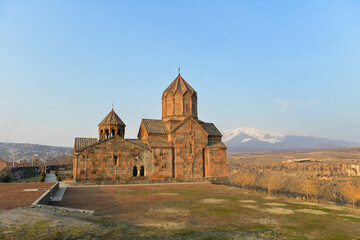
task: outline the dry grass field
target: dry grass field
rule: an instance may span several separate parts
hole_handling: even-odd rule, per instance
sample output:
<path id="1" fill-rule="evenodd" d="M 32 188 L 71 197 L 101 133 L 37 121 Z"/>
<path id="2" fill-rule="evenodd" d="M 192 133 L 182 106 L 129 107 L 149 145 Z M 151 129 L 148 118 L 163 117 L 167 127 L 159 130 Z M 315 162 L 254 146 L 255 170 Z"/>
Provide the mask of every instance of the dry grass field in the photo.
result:
<path id="1" fill-rule="evenodd" d="M 358 208 L 360 207 L 360 149 L 354 148 L 352 149 L 341 149 L 317 151 L 257 152 L 250 153 L 230 152 L 228 158 L 228 170 L 230 182 L 235 185 L 238 185 L 264 192 L 269 191 L 272 193 L 294 198 L 309 199 L 313 201 L 331 202 L 338 205 L 353 205 Z M 351 188 L 355 188 L 358 193 L 351 194 Z"/>
<path id="2" fill-rule="evenodd" d="M 321 150 L 314 151 L 314 150 L 283 151 L 268 151 L 260 152 L 262 151 L 248 152 L 228 152 L 228 163 L 240 162 L 244 163 L 261 164 L 277 164 L 288 159 L 304 159 L 309 158 L 319 162 L 326 163 L 333 163 L 360 164 L 360 148 L 352 148 L 350 149 L 343 149 Z"/>
<path id="3" fill-rule="evenodd" d="M 236 171 L 243 173 L 256 173 L 254 180 L 247 186 L 252 190 L 235 187 L 205 183 L 193 183 L 105 186 L 78 186 L 68 187 L 61 202 L 53 202 L 51 205 L 95 210 L 95 216 L 64 213 L 50 208 L 43 209 L 19 208 L 0 212 L 0 239 L 247 239 L 251 240 L 260 239 L 330 239 L 345 240 L 360 239 L 360 222 L 359 201 L 356 205 L 356 210 L 351 210 L 351 205 L 341 194 L 341 186 L 348 182 L 358 181 L 356 176 L 347 176 L 349 163 L 355 165 L 359 163 L 360 149 L 355 149 L 309 152 L 263 153 L 250 154 L 246 153 L 230 153 L 228 163 L 230 183 L 236 184 Z M 300 186 L 307 182 L 315 183 L 319 183 L 317 193 L 323 196 L 318 200 L 312 192 L 307 197 Z M 269 176 L 274 175 L 283 181 L 272 183 L 272 194 L 266 194 L 266 180 L 270 182 Z M 302 163 L 281 163 L 288 158 L 298 159 L 310 158 L 316 161 Z"/>
<path id="4" fill-rule="evenodd" d="M 360 239 L 360 215 L 347 208 L 330 205 L 324 205 L 271 197 L 262 193 L 252 192 L 233 187 L 203 183 L 185 184 L 141 185 L 115 186 L 75 187 L 68 188 L 62 201 L 55 204 L 61 206 L 92 209 L 96 211 L 95 217 L 81 217 L 82 221 L 86 221 L 92 224 L 91 230 L 87 225 L 81 226 L 60 227 L 49 220 L 45 222 L 37 221 L 32 224 L 10 228 L 0 228 L 0 236 L 10 239 L 18 239 L 36 235 L 38 239 L 140 239 Z M 7 235 L 1 235 L 1 232 L 14 231 Z"/>

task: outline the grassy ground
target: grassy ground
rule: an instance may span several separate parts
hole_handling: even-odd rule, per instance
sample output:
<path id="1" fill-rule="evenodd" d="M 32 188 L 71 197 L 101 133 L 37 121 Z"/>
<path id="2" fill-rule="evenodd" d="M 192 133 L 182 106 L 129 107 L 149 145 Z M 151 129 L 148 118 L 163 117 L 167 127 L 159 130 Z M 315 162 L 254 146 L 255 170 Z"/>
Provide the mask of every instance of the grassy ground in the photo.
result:
<path id="1" fill-rule="evenodd" d="M 41 173 L 39 174 L 38 174 L 35 176 L 30 178 L 24 179 L 17 181 L 16 182 L 24 183 L 27 182 L 40 182 L 41 177 Z"/>
<path id="2" fill-rule="evenodd" d="M 96 216 L 89 220 L 106 229 L 98 232 L 110 239 L 123 238 L 133 239 L 137 238 L 162 239 L 170 238 L 177 239 L 232 239 L 236 238 L 243 239 L 360 239 L 360 216 L 357 212 L 353 212 L 349 209 L 332 205 L 319 205 L 315 203 L 297 202 L 282 198 L 277 198 L 260 193 L 246 191 L 238 188 L 207 184 L 185 184 L 183 185 L 162 185 L 82 188 L 70 188 L 68 194 L 64 196 L 64 201 L 58 205 L 73 207 L 80 207 L 96 210 Z M 90 196 L 85 196 L 87 192 Z M 83 198 L 78 197 L 83 194 Z"/>

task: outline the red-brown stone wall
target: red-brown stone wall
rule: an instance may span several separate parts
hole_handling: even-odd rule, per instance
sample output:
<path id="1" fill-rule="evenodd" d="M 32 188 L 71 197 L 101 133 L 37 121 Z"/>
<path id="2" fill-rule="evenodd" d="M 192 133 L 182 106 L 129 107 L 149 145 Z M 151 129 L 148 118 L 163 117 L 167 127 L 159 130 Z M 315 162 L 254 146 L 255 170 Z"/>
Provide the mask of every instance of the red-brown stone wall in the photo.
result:
<path id="1" fill-rule="evenodd" d="M 141 121 L 140 130 L 139 128 L 138 138 L 142 140 L 147 140 L 148 138 L 148 134 L 146 130 L 145 129 L 144 123 L 142 122 Z"/>
<path id="2" fill-rule="evenodd" d="M 180 119 L 178 120 L 183 120 L 186 116 L 191 115 L 193 115 L 196 119 L 197 117 L 197 100 L 195 96 L 191 96 L 187 91 L 183 96 L 178 90 L 174 95 L 170 94 L 167 95 L 163 97 L 162 102 L 162 116 L 163 120 L 167 120 L 173 118 Z"/>
<path id="3" fill-rule="evenodd" d="M 175 115 L 183 115 L 183 100 L 182 102 L 183 98 L 182 95 L 178 90 L 174 96 L 175 102 L 175 111 L 174 109 Z"/>
<path id="4" fill-rule="evenodd" d="M 96 182 L 103 181 L 105 182 L 126 180 L 134 178 L 133 175 L 133 167 L 137 166 L 138 171 L 140 171 L 140 167 L 144 165 L 146 174 L 142 179 L 149 179 L 153 172 L 152 167 L 152 156 L 151 151 L 142 148 L 119 137 L 115 137 L 81 152 L 77 157 L 75 154 L 74 165 L 74 175 L 77 182 Z M 118 161 L 114 161 L 116 157 Z"/>
<path id="5" fill-rule="evenodd" d="M 226 177 L 227 175 L 226 154 L 226 149 L 224 148 L 214 148 L 208 147 L 206 148 L 207 162 L 207 166 L 206 173 L 207 177 Z"/>
<path id="6" fill-rule="evenodd" d="M 186 115 L 190 115 L 191 113 L 191 98 L 189 94 L 185 94 L 184 97 L 184 112 Z"/>
<path id="7" fill-rule="evenodd" d="M 155 148 L 151 151 L 153 151 L 153 173 L 150 177 L 151 180 L 159 180 L 168 179 L 172 178 L 172 149 L 170 148 Z"/>
<path id="8" fill-rule="evenodd" d="M 181 179 L 185 179 L 200 178 L 204 177 L 204 162 L 205 160 L 204 151 L 203 151 L 207 143 L 207 136 L 194 120 L 190 118 L 178 129 L 171 135 L 171 140 L 173 141 L 175 150 L 174 154 L 175 170 L 175 177 Z"/>
<path id="9" fill-rule="evenodd" d="M 197 100 L 194 94 L 191 99 L 192 99 L 191 104 L 192 104 L 191 109 L 192 113 L 191 113 L 196 119 L 197 117 L 197 113 L 198 115 L 197 110 Z"/>

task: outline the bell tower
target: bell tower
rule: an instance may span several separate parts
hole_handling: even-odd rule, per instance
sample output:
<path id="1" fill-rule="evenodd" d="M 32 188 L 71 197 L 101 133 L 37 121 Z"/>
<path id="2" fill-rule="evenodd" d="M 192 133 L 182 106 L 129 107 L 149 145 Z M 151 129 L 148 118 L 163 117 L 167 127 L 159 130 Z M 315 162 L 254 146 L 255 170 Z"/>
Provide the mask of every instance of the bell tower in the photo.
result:
<path id="1" fill-rule="evenodd" d="M 125 128 L 126 126 L 113 109 L 112 109 L 110 113 L 102 120 L 98 126 L 99 126 L 99 140 L 104 140 L 115 136 L 119 136 L 124 139 L 125 132 Z"/>
<path id="2" fill-rule="evenodd" d="M 187 116 L 192 115 L 196 119 L 198 118 L 197 103 L 197 94 L 195 90 L 185 81 L 179 73 L 175 79 L 166 89 L 163 93 L 162 98 L 162 120 L 166 122 L 170 120 L 173 121 L 180 121 L 186 118 Z"/>

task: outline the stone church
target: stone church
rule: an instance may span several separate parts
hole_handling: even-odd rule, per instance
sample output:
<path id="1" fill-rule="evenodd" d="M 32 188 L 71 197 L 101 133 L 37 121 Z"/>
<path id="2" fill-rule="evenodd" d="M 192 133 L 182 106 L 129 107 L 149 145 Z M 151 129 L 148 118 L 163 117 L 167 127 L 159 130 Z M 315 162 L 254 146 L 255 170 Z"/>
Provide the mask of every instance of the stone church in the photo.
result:
<path id="1" fill-rule="evenodd" d="M 73 174 L 75 182 L 92 183 L 119 183 L 191 181 L 217 180 L 226 179 L 227 175 L 226 156 L 226 147 L 222 140 L 222 135 L 213 123 L 208 123 L 198 119 L 197 93 L 179 74 L 163 93 L 162 98 L 162 120 L 148 119 L 142 119 L 138 133 L 138 139 L 125 139 L 125 124 L 113 110 L 99 123 L 99 138 L 75 138 L 73 161 Z"/>

